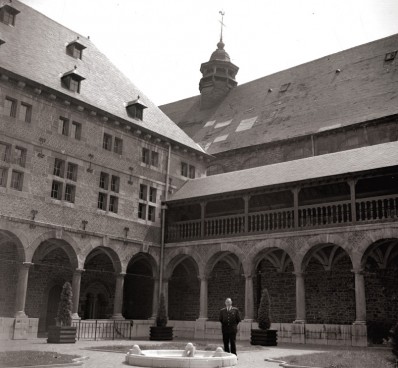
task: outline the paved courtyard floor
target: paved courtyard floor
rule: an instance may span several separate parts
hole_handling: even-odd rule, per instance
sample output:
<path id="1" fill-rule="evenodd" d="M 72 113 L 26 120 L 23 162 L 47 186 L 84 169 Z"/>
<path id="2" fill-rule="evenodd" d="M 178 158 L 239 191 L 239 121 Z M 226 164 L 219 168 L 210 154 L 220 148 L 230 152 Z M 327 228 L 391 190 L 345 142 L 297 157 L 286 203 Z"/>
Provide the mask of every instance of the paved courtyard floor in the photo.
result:
<path id="1" fill-rule="evenodd" d="M 89 357 L 84 363 L 84 367 L 89 368 L 106 367 L 127 367 L 124 363 L 124 354 L 116 352 L 108 352 L 96 351 L 89 349 L 93 347 L 121 345 L 135 345 L 160 344 L 165 343 L 145 340 L 123 340 L 111 341 L 107 340 L 97 341 L 77 341 L 76 344 L 47 344 L 46 339 L 35 339 L 37 340 L 0 341 L 0 351 L 10 351 L 31 350 L 50 351 L 67 354 L 74 354 Z M 238 368 L 276 368 L 280 366 L 277 363 L 265 362 L 265 358 L 277 358 L 289 355 L 300 355 L 339 349 L 339 347 L 313 346 L 282 343 L 276 347 L 258 347 L 258 350 L 249 351 L 249 342 L 238 342 Z M 221 341 L 202 340 L 198 341 L 194 340 L 193 343 L 198 342 L 202 342 L 222 345 Z"/>

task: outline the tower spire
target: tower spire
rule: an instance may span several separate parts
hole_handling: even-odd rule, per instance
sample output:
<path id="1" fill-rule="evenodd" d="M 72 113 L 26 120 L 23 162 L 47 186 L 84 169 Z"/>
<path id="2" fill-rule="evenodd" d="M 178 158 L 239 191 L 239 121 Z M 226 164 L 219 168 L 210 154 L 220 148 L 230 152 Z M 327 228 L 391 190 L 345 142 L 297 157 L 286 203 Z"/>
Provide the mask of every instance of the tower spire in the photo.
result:
<path id="1" fill-rule="evenodd" d="M 221 25 L 220 40 L 220 42 L 223 42 L 223 28 L 225 25 L 223 22 L 224 14 L 225 16 L 225 11 L 220 10 L 219 13 L 221 16 L 222 17 L 220 21 Z"/>

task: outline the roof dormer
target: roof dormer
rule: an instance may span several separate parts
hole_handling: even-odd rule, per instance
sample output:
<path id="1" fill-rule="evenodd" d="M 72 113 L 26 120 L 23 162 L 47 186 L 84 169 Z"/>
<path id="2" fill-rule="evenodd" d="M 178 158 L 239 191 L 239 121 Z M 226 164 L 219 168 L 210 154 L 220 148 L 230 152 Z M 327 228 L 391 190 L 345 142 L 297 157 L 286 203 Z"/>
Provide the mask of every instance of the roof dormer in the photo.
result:
<path id="1" fill-rule="evenodd" d="M 63 87 L 69 89 L 70 91 L 80 93 L 80 85 L 81 81 L 85 79 L 84 77 L 77 72 L 76 67 L 75 68 L 75 69 L 65 73 L 61 76 L 61 82 Z"/>
<path id="2" fill-rule="evenodd" d="M 140 96 L 139 96 L 134 100 L 127 103 L 126 106 L 127 113 L 129 117 L 140 120 L 143 120 L 143 110 L 147 108 L 147 106 L 140 100 Z"/>
<path id="3" fill-rule="evenodd" d="M 20 13 L 21 12 L 12 6 L 13 5 L 8 4 L 4 4 L 0 9 L 0 21 L 6 24 L 11 26 L 15 26 L 16 15 Z"/>
<path id="4" fill-rule="evenodd" d="M 81 43 L 79 39 L 79 37 L 77 37 L 77 39 L 67 44 L 66 48 L 66 52 L 68 55 L 77 59 L 82 59 L 83 54 L 83 50 L 86 49 L 86 46 Z"/>

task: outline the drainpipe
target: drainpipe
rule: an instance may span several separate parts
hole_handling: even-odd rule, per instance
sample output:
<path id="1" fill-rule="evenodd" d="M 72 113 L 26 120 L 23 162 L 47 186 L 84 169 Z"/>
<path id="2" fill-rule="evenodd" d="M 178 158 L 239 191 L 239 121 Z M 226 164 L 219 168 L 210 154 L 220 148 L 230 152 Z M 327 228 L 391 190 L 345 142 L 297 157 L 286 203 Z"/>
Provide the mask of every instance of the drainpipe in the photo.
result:
<path id="1" fill-rule="evenodd" d="M 163 278 L 164 258 L 165 236 L 165 223 L 166 205 L 162 203 L 161 212 L 161 245 L 159 265 L 159 303 L 160 301 L 160 297 L 163 290 Z M 167 163 L 166 174 L 166 182 L 165 189 L 164 202 L 166 202 L 168 198 L 169 186 L 170 169 L 171 151 L 171 144 L 169 144 L 168 151 Z"/>

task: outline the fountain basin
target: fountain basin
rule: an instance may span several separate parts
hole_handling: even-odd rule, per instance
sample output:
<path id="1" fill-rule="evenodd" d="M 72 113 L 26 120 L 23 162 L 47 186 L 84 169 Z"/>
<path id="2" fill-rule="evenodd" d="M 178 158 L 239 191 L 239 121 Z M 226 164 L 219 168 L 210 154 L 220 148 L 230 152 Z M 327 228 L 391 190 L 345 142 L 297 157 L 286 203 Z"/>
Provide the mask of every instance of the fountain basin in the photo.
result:
<path id="1" fill-rule="evenodd" d="M 222 352 L 215 355 L 214 351 L 205 351 L 197 350 L 193 357 L 184 356 L 186 350 L 143 350 L 141 354 L 135 354 L 132 348 L 126 355 L 126 364 L 139 367 L 170 368 L 210 368 L 233 367 L 237 365 L 237 357 L 233 354 Z"/>

